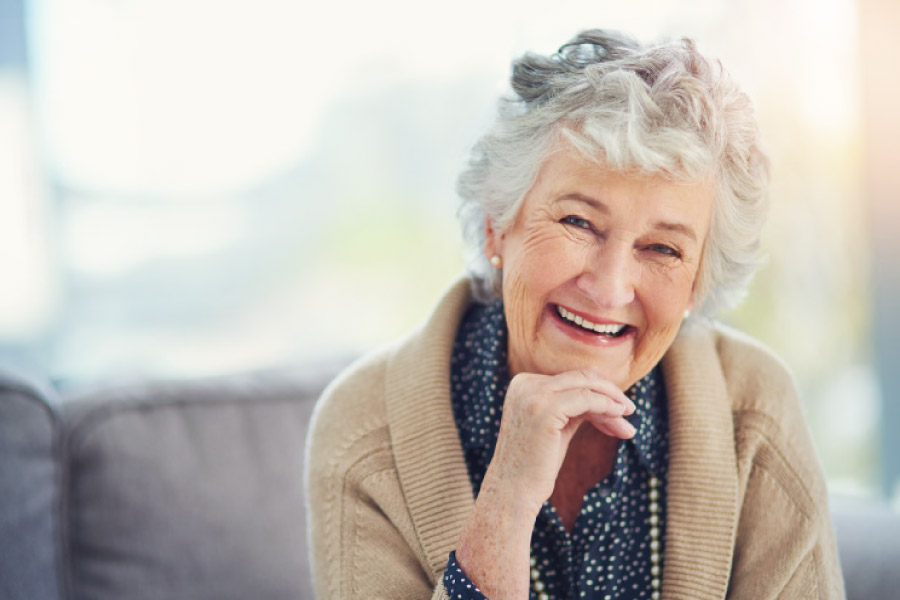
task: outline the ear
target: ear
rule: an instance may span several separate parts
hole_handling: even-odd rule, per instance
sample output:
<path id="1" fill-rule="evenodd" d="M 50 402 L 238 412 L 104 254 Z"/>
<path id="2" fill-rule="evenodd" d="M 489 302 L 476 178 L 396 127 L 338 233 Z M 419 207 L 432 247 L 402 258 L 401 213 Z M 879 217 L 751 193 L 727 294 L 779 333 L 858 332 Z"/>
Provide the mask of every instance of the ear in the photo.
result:
<path id="1" fill-rule="evenodd" d="M 502 257 L 504 234 L 498 232 L 494 227 L 492 220 L 486 216 L 484 220 L 485 241 L 483 249 L 486 257 L 489 259 L 496 254 Z"/>

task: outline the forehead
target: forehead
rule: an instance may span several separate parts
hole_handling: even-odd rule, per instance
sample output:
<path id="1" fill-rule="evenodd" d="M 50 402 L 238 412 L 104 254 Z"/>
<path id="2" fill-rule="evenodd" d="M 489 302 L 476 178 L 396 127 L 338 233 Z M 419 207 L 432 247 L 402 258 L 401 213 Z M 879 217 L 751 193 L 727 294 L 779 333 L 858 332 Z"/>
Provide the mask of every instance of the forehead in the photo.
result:
<path id="1" fill-rule="evenodd" d="M 678 180 L 666 175 L 642 172 L 636 169 L 623 171 L 608 168 L 602 163 L 587 158 L 572 147 L 552 153 L 541 167 L 535 182 L 526 197 L 526 209 L 558 207 L 562 208 L 573 203 L 579 203 L 611 216 L 635 219 L 681 222 L 687 221 L 699 231 L 706 233 L 711 216 L 714 194 L 712 178 L 697 180 Z"/>

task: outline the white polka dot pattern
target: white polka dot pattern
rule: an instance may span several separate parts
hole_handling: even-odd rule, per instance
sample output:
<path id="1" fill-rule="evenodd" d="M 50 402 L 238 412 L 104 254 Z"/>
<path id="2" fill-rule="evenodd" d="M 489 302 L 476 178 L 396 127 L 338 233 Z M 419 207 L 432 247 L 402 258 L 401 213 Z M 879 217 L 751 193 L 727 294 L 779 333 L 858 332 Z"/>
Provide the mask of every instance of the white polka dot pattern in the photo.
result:
<path id="1" fill-rule="evenodd" d="M 532 556 L 543 587 L 540 598 L 557 599 L 651 599 L 659 596 L 651 586 L 653 565 L 663 568 L 665 529 L 665 495 L 668 460 L 668 427 L 665 392 L 661 370 L 657 367 L 626 392 L 636 405 L 636 411 L 629 419 L 637 431 L 634 439 L 620 442 L 613 470 L 609 476 L 588 491 L 572 532 L 567 532 L 552 505 L 546 501 L 538 516 L 532 536 Z M 467 312 L 459 329 L 451 362 L 451 395 L 455 418 L 474 491 L 477 495 L 496 443 L 506 389 L 509 381 L 506 350 L 507 336 L 502 303 L 496 302 L 488 305 L 474 304 Z M 443 580 L 451 598 L 484 598 L 455 563 L 452 553 Z M 657 522 L 651 525 L 649 478 L 652 472 L 658 477 Z M 658 547 L 651 549 L 651 528 L 656 528 Z M 651 554 L 658 554 L 658 563 L 651 562 Z M 538 600 L 538 593 L 532 589 L 531 599 Z"/>

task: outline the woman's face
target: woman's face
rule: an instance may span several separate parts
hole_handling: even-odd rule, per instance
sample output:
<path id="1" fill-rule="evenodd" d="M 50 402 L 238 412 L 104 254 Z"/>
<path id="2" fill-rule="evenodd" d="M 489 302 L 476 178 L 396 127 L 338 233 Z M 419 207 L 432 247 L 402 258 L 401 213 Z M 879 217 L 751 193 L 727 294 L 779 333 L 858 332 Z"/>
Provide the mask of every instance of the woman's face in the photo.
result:
<path id="1" fill-rule="evenodd" d="M 662 177 L 607 170 L 570 148 L 553 154 L 543 165 L 535 183 L 526 195 L 516 220 L 505 232 L 494 231 L 490 222 L 486 223 L 488 257 L 498 253 L 503 259 L 503 296 L 509 333 L 510 373 L 529 372 L 551 375 L 575 369 L 595 368 L 624 390 L 649 372 L 658 362 L 678 332 L 685 310 L 692 307 L 696 277 L 709 227 L 713 202 L 713 187 L 710 182 L 676 183 Z"/>

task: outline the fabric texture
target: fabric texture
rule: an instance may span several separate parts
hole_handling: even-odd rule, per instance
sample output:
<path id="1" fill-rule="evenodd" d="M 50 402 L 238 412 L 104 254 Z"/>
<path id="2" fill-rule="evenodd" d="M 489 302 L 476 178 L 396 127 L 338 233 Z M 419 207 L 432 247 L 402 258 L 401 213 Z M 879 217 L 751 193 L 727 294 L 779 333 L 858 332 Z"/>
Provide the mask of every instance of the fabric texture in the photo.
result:
<path id="1" fill-rule="evenodd" d="M 12 600 L 54 599 L 59 597 L 56 548 L 59 525 L 58 517 L 57 418 L 50 401 L 55 402 L 55 394 L 37 383 L 0 371 L 0 541 L 0 598 Z"/>
<path id="2" fill-rule="evenodd" d="M 665 493 L 668 459 L 668 426 L 665 394 L 661 370 L 658 366 L 625 392 L 637 408 L 628 419 L 637 431 L 634 437 L 619 444 L 611 473 L 587 491 L 572 532 L 568 533 L 550 501 L 545 502 L 536 520 L 531 543 L 531 555 L 544 593 L 551 598 L 618 598 L 628 600 L 651 597 L 652 587 L 650 536 L 650 475 L 654 475 L 659 483 L 660 500 L 656 526 L 663 543 L 665 530 Z M 475 497 L 495 451 L 508 383 L 507 329 L 502 301 L 487 304 L 473 303 L 465 313 L 457 335 L 451 360 L 451 403 Z M 481 600 L 485 598 L 455 563 L 452 552 L 442 580 L 451 598 Z M 531 597 L 536 599 L 539 595 L 532 585 Z M 664 546 L 657 551 L 664 558 Z"/>
<path id="3" fill-rule="evenodd" d="M 90 392 L 85 400 L 77 398 L 64 405 L 66 470 L 66 549 L 67 598 L 74 600 L 147 600 L 185 598 L 193 600 L 254 599 L 281 600 L 313 597 L 302 516 L 306 505 L 300 473 L 307 424 L 320 383 L 334 375 L 331 370 L 317 374 L 297 372 L 225 377 L 200 381 L 129 385 Z"/>
<path id="4" fill-rule="evenodd" d="M 843 589 L 823 478 L 791 380 L 784 366 L 759 345 L 735 333 L 718 329 L 679 336 L 661 361 L 669 403 L 670 445 L 665 568 L 661 592 L 664 599 L 775 598 L 843 598 Z M 460 281 L 447 293 L 428 322 L 402 343 L 361 360 L 330 385 L 317 405 L 308 439 L 307 460 L 311 552 L 317 598 L 447 598 L 441 579 L 448 557 L 473 505 L 473 495 L 448 396 L 450 355 L 460 320 L 471 300 L 467 281 Z"/>

